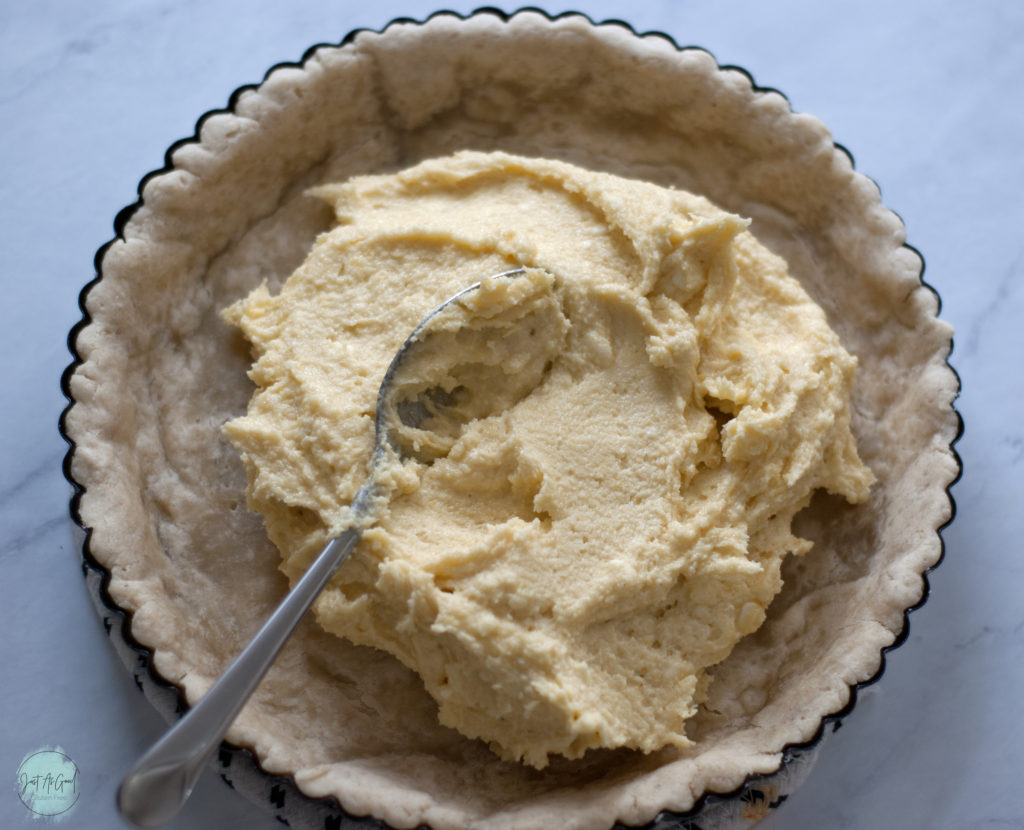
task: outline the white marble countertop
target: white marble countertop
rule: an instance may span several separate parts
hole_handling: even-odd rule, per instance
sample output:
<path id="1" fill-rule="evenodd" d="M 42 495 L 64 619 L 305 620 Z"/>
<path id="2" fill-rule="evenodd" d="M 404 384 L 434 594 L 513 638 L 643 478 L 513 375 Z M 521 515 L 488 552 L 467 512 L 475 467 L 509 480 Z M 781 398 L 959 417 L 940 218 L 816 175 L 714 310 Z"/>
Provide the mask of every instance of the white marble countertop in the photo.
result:
<path id="1" fill-rule="evenodd" d="M 885 676 L 826 745 L 807 783 L 763 825 L 767 829 L 1024 827 L 1024 693 L 1024 476 L 1024 325 L 1024 91 L 1024 5 L 1003 0 L 816 2 L 807 0 L 614 3 L 593 1 L 572 5 L 596 18 L 626 18 L 637 30 L 660 30 L 750 70 L 758 83 L 785 91 L 795 109 L 819 116 L 856 158 L 858 169 L 880 182 L 886 203 L 900 214 L 957 331 L 953 364 L 963 378 L 964 476 L 954 490 L 959 517 L 945 533 L 946 561 L 931 577 L 932 599 L 913 615 L 909 641 L 889 658 Z M 124 771 L 162 725 L 115 656 L 87 596 L 69 521 L 57 418 L 64 404 L 58 378 L 69 359 L 64 338 L 78 318 L 77 292 L 93 275 L 93 252 L 112 235 L 112 217 L 133 199 L 142 174 L 161 165 L 168 144 L 192 133 L 196 118 L 280 60 L 296 60 L 311 43 L 337 40 L 354 27 L 379 27 L 395 16 L 423 17 L 436 7 L 420 0 L 357 3 L 350 0 L 134 0 L 36 0 L 0 8 L 0 268 L 6 298 L 0 306 L 4 399 L 0 437 L 0 566 L 2 722 L 0 729 L 0 827 L 36 827 L 15 793 L 15 773 L 23 757 L 44 746 L 61 746 L 79 766 L 81 795 L 67 827 L 118 828 L 112 794 Z M 276 827 L 278 823 L 207 774 L 175 828 Z"/>

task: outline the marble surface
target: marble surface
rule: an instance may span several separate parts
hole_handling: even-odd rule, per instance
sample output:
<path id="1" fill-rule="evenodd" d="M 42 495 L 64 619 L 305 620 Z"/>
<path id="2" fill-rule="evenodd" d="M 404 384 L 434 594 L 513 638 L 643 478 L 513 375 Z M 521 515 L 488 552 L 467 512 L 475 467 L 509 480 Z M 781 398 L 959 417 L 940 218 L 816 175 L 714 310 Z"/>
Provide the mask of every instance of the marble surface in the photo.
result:
<path id="1" fill-rule="evenodd" d="M 1024 426 L 1023 320 L 1024 132 L 1024 4 L 999 0 L 823 2 L 737 0 L 727 7 L 711 0 L 574 4 L 596 18 L 625 17 L 639 30 L 657 29 L 749 69 L 759 83 L 785 91 L 796 110 L 818 115 L 853 153 L 859 169 L 880 182 L 886 202 L 902 216 L 957 333 L 953 363 L 963 378 L 964 476 L 954 490 L 959 517 L 945 533 L 946 561 L 931 577 L 932 597 L 913 617 L 909 641 L 889 658 L 886 676 L 829 741 L 806 784 L 762 826 L 767 830 L 787 828 L 1024 828 L 1024 793 L 1018 779 L 1024 764 L 1024 558 Z M 76 294 L 93 273 L 93 251 L 111 236 L 113 215 L 135 199 L 135 184 L 206 109 L 223 106 L 234 87 L 257 80 L 276 61 L 296 59 L 313 42 L 337 40 L 353 27 L 379 27 L 394 16 L 423 17 L 435 7 L 419 0 L 364 2 L 345 0 L 133 0 L 0 3 L 0 272 L 5 295 L 0 307 L 4 392 L 0 436 L 0 617 L 5 635 L 0 642 L 0 827 L 36 827 L 15 793 L 15 770 L 26 755 L 43 746 L 61 746 L 79 765 L 81 797 L 65 826 L 90 829 L 118 827 L 112 796 L 122 773 L 161 730 L 161 722 L 115 657 L 86 594 L 66 508 L 69 489 L 59 469 L 66 448 L 55 427 L 64 402 L 57 380 L 68 361 L 65 334 L 79 317 Z M 175 828 L 272 828 L 278 823 L 207 774 Z"/>

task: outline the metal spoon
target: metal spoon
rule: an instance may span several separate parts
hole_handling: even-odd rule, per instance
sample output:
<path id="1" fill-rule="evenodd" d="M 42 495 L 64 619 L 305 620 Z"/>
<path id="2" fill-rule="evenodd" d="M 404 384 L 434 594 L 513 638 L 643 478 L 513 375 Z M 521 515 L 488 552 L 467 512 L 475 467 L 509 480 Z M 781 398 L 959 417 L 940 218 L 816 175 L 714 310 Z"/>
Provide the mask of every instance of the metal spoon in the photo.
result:
<path id="1" fill-rule="evenodd" d="M 388 457 L 405 457 L 409 448 L 400 445 L 392 428 L 397 416 L 393 395 L 395 378 L 408 356 L 434 318 L 453 303 L 482 286 L 479 281 L 449 298 L 425 317 L 396 352 L 379 387 L 375 416 L 375 444 L 368 477 L 352 503 L 352 525 L 339 536 L 331 539 L 246 648 L 193 708 L 142 757 L 122 782 L 116 798 L 121 816 L 139 828 L 157 828 L 169 822 L 179 811 L 191 793 L 199 775 L 239 713 L 302 618 L 364 532 L 374 521 L 390 494 L 376 477 Z M 524 270 L 516 269 L 497 274 L 495 278 L 519 276 Z"/>

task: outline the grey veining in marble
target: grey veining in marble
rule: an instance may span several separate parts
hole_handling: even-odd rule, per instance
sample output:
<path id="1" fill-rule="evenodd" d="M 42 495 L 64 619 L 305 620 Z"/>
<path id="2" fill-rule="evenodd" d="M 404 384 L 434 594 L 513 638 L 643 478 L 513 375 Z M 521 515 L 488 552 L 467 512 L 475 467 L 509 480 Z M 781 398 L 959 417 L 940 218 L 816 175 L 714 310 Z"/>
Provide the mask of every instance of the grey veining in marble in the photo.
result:
<path id="1" fill-rule="evenodd" d="M 958 333 L 952 362 L 963 378 L 964 477 L 954 490 L 959 516 L 946 533 L 947 560 L 931 577 L 932 597 L 912 618 L 909 641 L 890 657 L 884 678 L 829 741 L 805 785 L 763 824 L 765 830 L 909 828 L 936 830 L 1024 827 L 1024 748 L 1024 426 L 1024 231 L 1024 91 L 1024 4 L 1001 1 L 819 3 L 811 0 L 616 3 L 592 1 L 574 4 L 596 18 L 625 17 L 639 30 L 660 29 L 750 70 L 758 82 L 785 91 L 795 109 L 819 116 L 856 158 L 858 169 L 880 182 L 886 203 L 900 214 Z M 60 472 L 64 446 L 56 430 L 68 331 L 78 318 L 77 292 L 91 277 L 93 252 L 111 236 L 113 215 L 135 199 L 135 185 L 146 171 L 160 167 L 166 146 L 191 132 L 200 113 L 224 105 L 235 87 L 258 80 L 274 62 L 297 59 L 311 43 L 336 40 L 356 26 L 378 27 L 396 15 L 424 16 L 435 8 L 421 0 L 394 2 L 230 0 L 99 0 L 86 4 L 40 0 L 0 5 L 0 264 L 5 299 L 0 304 L 4 391 L 0 437 L 0 610 L 5 635 L 0 646 L 3 715 L 0 730 L 0 827 L 37 827 L 18 799 L 13 780 L 22 757 L 43 746 L 62 746 L 79 764 L 81 797 L 65 827 L 117 828 L 112 793 L 122 773 L 162 726 L 112 652 L 87 597 L 67 515 L 68 488 Z M 276 827 L 278 823 L 208 775 L 176 828 Z"/>

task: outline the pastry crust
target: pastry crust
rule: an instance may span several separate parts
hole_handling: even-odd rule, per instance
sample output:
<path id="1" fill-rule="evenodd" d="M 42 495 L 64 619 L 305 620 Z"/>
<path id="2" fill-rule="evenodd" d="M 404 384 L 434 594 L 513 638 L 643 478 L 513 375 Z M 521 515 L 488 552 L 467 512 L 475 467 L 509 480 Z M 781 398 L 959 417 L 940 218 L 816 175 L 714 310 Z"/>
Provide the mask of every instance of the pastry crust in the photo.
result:
<path id="1" fill-rule="evenodd" d="M 259 88 L 241 93 L 232 111 L 205 119 L 198 140 L 173 151 L 173 169 L 147 181 L 140 206 L 101 260 L 102 277 L 86 295 L 88 322 L 74 344 L 81 361 L 67 384 L 74 401 L 64 423 L 74 448 L 70 474 L 84 489 L 79 508 L 93 557 L 110 572 L 109 597 L 131 614 L 131 635 L 153 651 L 153 666 L 194 703 L 282 597 L 287 585 L 258 518 L 244 510 L 245 471 L 220 426 L 246 409 L 248 348 L 216 313 L 263 281 L 277 288 L 330 223 L 330 211 L 301 194 L 311 185 L 394 169 L 468 147 L 547 157 L 700 193 L 731 212 L 751 217 L 756 237 L 782 257 L 860 364 L 852 400 L 852 426 L 862 458 L 878 479 L 866 504 L 855 508 L 822 496 L 797 518 L 795 533 L 814 542 L 814 553 L 783 567 L 784 586 L 762 627 L 717 667 L 707 702 L 692 721 L 689 749 L 655 752 L 597 751 L 539 772 L 494 758 L 485 746 L 438 725 L 436 708 L 415 675 L 389 656 L 327 635 L 307 618 L 228 735 L 229 741 L 252 749 L 266 771 L 291 775 L 309 796 L 334 795 L 350 814 L 376 816 L 396 827 L 603 827 L 648 822 L 661 810 L 687 811 L 706 792 L 730 792 L 751 774 L 776 771 L 785 745 L 809 741 L 849 699 L 851 686 L 878 674 L 882 652 L 902 631 L 905 611 L 923 598 L 924 574 L 942 555 L 937 529 L 952 516 L 946 488 L 956 477 L 956 377 L 946 363 L 952 330 L 937 318 L 937 299 L 920 281 L 921 259 L 904 244 L 903 226 L 816 119 L 792 113 L 780 94 L 755 91 L 743 72 L 719 69 L 709 55 L 575 16 L 552 21 L 532 11 L 511 17 L 440 15 L 423 24 L 394 24 L 381 34 L 361 33 L 344 47 L 321 47 L 299 68 L 277 68 Z"/>

